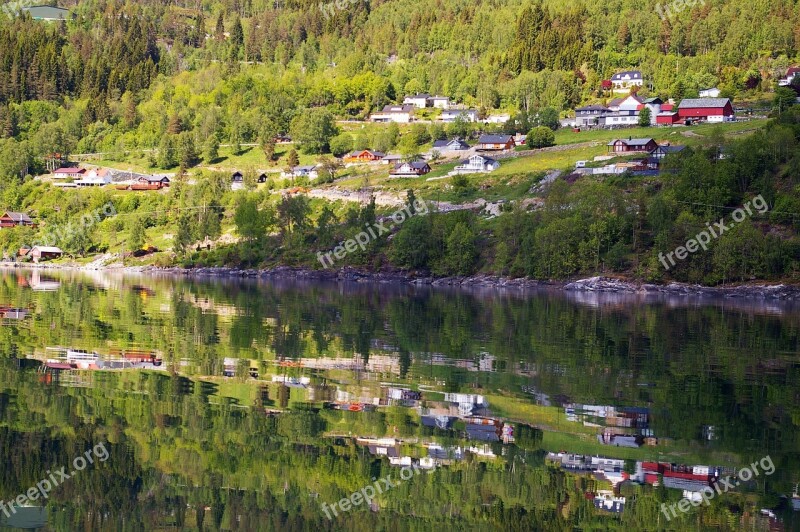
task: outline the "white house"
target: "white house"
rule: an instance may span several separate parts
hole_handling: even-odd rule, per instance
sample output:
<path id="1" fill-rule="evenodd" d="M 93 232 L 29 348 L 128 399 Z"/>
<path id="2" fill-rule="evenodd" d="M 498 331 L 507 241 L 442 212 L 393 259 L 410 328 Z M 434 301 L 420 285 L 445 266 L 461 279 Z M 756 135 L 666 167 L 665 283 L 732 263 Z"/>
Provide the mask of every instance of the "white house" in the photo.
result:
<path id="1" fill-rule="evenodd" d="M 469 149 L 470 147 L 466 142 L 460 139 L 456 138 L 451 140 L 437 140 L 433 142 L 432 148 L 441 152 L 458 151 L 464 151 Z"/>
<path id="2" fill-rule="evenodd" d="M 792 67 L 787 70 L 786 76 L 778 81 L 779 86 L 787 86 L 791 84 L 794 77 L 800 75 L 800 67 Z M 700 96 L 702 97 L 702 93 Z"/>
<path id="3" fill-rule="evenodd" d="M 703 89 L 699 91 L 699 98 L 715 98 L 719 97 L 721 91 L 717 88 L 706 88 L 708 89 Z"/>
<path id="4" fill-rule="evenodd" d="M 433 96 L 429 98 L 429 102 L 431 103 L 432 107 L 442 109 L 448 109 L 450 105 L 449 97 L 443 96 Z"/>
<path id="5" fill-rule="evenodd" d="M 481 155 L 476 154 L 471 157 L 460 165 L 456 166 L 450 174 L 486 173 L 496 170 L 500 167 L 500 163 L 494 159 Z"/>
<path id="6" fill-rule="evenodd" d="M 370 119 L 374 122 L 386 122 L 407 123 L 411 122 L 415 106 L 413 105 L 404 104 L 404 105 L 386 105 L 381 112 L 373 113 L 370 115 Z"/>
<path id="7" fill-rule="evenodd" d="M 53 173 L 53 179 L 78 179 L 82 177 L 86 171 L 85 169 L 81 168 L 71 168 L 61 167 L 63 168 L 56 169 Z"/>
<path id="8" fill-rule="evenodd" d="M 469 122 L 478 122 L 478 111 L 473 109 L 446 109 L 448 110 L 443 110 L 439 118 L 442 121 L 447 123 L 454 122 L 459 117 L 460 117 Z"/>
<path id="9" fill-rule="evenodd" d="M 431 98 L 429 94 L 423 93 L 411 95 L 405 97 L 403 101 L 403 105 L 411 105 L 417 108 L 424 108 L 428 106 L 428 102 L 430 98 Z"/>
<path id="10" fill-rule="evenodd" d="M 296 178 L 303 177 L 307 177 L 310 179 L 316 179 L 318 176 L 317 165 L 310 165 L 308 166 L 296 166 L 292 168 L 290 173 L 282 172 L 282 177 L 292 177 Z"/>
<path id="11" fill-rule="evenodd" d="M 394 165 L 398 164 L 402 162 L 403 156 L 399 154 L 387 154 L 380 160 L 381 164 L 389 165 L 390 164 Z"/>
<path id="12" fill-rule="evenodd" d="M 612 76 L 611 81 L 614 92 L 629 92 L 632 87 L 641 87 L 643 84 L 643 80 L 642 73 L 636 69 L 632 71 L 626 71 L 617 73 Z"/>
<path id="13" fill-rule="evenodd" d="M 650 125 L 657 125 L 657 117 L 661 112 L 661 107 L 663 102 L 660 98 L 654 97 L 656 98 L 650 98 L 645 100 L 643 106 L 649 109 L 650 113 Z M 641 112 L 641 106 L 638 111 Z"/>
<path id="14" fill-rule="evenodd" d="M 510 114 L 496 114 L 494 115 L 490 115 L 485 118 L 484 123 L 491 124 L 504 124 L 510 120 Z"/>
<path id="15" fill-rule="evenodd" d="M 424 161 L 413 161 L 409 162 L 397 164 L 390 172 L 390 175 L 403 177 L 416 176 L 420 176 L 428 173 L 431 171 L 431 167 Z"/>
<path id="16" fill-rule="evenodd" d="M 112 183 L 112 178 L 111 171 L 107 169 L 92 169 L 75 182 L 76 185 L 80 187 L 89 186 L 102 186 Z"/>
<path id="17" fill-rule="evenodd" d="M 644 100 L 634 95 L 630 95 L 624 98 L 618 98 L 611 101 L 608 106 L 609 112 L 604 116 L 600 115 L 600 124 L 607 127 L 620 126 L 628 126 L 638 124 L 639 114 L 640 108 L 645 104 Z"/>

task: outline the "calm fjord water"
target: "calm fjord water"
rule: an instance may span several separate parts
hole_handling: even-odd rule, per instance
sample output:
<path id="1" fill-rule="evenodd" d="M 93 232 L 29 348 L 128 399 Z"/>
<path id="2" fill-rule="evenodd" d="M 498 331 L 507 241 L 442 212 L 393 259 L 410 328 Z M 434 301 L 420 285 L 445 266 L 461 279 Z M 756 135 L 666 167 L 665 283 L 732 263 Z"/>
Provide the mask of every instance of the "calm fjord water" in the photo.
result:
<path id="1" fill-rule="evenodd" d="M 420 422 L 419 413 L 447 418 L 447 403 L 464 402 L 466 394 L 483 397 L 474 414 L 540 428 L 536 449 L 601 454 L 632 459 L 665 459 L 732 467 L 769 454 L 776 464 L 772 488 L 789 496 L 800 471 L 798 427 L 800 423 L 800 308 L 790 304 L 727 300 L 645 299 L 629 296 L 542 291 L 522 294 L 495 290 L 468 291 L 409 286 L 307 283 L 283 280 L 196 279 L 121 274 L 7 270 L 0 272 L 0 450 L 2 454 L 0 500 L 10 500 L 46 476 L 44 471 L 67 463 L 101 440 L 109 443 L 110 460 L 80 473 L 53 493 L 46 518 L 54 528 L 114 529 L 127 519 L 129 529 L 194 528 L 204 520 L 208 529 L 274 529 L 302 527 L 293 517 L 277 522 L 278 509 L 314 521 L 317 501 L 338 500 L 346 474 L 356 489 L 385 466 L 354 438 L 396 438 L 412 446 L 438 436 L 441 444 L 459 445 L 460 430 L 439 433 Z M 637 436 L 657 439 L 659 445 L 627 449 L 603 445 L 596 436 L 601 427 L 565 415 L 565 408 L 581 409 L 581 405 L 608 405 L 647 412 L 647 426 Z M 80 352 L 105 360 L 105 369 L 58 368 Z M 400 487 L 381 506 L 401 516 L 410 514 L 402 501 L 412 497 Z M 509 460 L 509 454 L 492 441 L 495 461 Z M 336 460 L 347 455 L 348 470 Z M 456 402 L 444 394 L 462 394 Z"/>

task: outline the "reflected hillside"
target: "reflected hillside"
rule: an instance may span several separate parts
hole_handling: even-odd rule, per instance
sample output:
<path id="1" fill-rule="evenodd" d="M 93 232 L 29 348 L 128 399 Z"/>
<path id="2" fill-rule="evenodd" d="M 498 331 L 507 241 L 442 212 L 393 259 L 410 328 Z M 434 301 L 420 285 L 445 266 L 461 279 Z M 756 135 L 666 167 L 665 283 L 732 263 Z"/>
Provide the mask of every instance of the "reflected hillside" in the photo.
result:
<path id="1" fill-rule="evenodd" d="M 0 280 L 0 307 L 20 310 L 0 325 L 0 449 L 4 456 L 0 499 L 8 501 L 38 481 L 51 469 L 101 442 L 108 442 L 111 458 L 60 486 L 48 501 L 47 521 L 56 529 L 150 530 L 167 528 L 217 530 L 383 529 L 509 529 L 569 529 L 587 527 L 680 530 L 772 526 L 757 510 L 772 507 L 791 523 L 791 495 L 800 473 L 797 463 L 800 374 L 797 313 L 790 307 L 765 311 L 728 301 L 677 303 L 543 291 L 523 296 L 495 291 L 458 291 L 416 287 L 176 278 L 48 272 L 3 271 Z M 690 488 L 708 485 L 769 453 L 776 471 L 734 494 L 666 523 L 659 506 L 683 496 L 673 475 L 694 474 Z M 366 504 L 328 518 L 322 509 L 387 475 L 398 476 L 404 466 L 423 471 Z M 35 290 L 34 284 L 58 283 L 54 290 Z M 595 465 L 592 456 L 612 460 Z M 93 358 L 82 366 L 75 357 Z"/>

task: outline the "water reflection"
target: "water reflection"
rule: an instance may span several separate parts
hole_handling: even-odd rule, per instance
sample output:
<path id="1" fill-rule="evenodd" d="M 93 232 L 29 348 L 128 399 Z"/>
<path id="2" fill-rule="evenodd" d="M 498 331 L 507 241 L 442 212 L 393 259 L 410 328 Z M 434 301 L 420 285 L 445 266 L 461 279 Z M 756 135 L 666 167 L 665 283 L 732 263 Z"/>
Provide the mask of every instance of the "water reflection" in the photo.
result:
<path id="1" fill-rule="evenodd" d="M 564 292 L 543 289 L 532 292 L 304 282 L 290 280 L 190 279 L 102 273 L 5 270 L 0 275 L 0 344 L 7 356 L 0 367 L 0 427 L 7 469 L 6 500 L 73 448 L 103 439 L 116 446 L 115 476 L 101 470 L 88 482 L 112 486 L 95 504 L 109 507 L 108 513 L 91 513 L 85 503 L 68 497 L 88 487 L 79 480 L 63 500 L 78 519 L 114 528 L 124 507 L 138 523 L 243 530 L 267 516 L 263 529 L 328 526 L 314 506 L 350 493 L 387 469 L 412 464 L 435 471 L 380 500 L 382 511 L 367 516 L 370 527 L 418 514 L 435 523 L 444 508 L 463 519 L 464 527 L 508 519 L 511 512 L 535 529 L 550 518 L 576 526 L 595 510 L 554 511 L 565 490 L 592 507 L 644 523 L 658 518 L 658 509 L 621 504 L 632 478 L 642 491 L 653 485 L 637 462 L 732 468 L 770 453 L 777 467 L 759 502 L 776 508 L 798 480 L 798 423 L 800 412 L 797 308 L 793 305 L 740 300 Z M 563 456 L 608 456 L 630 460 L 628 477 L 613 469 L 575 482 L 544 465 L 547 451 Z M 30 434 L 47 443 L 30 468 L 12 454 L 28 448 Z M 451 508 L 449 490 L 466 500 L 463 510 Z M 635 492 L 640 501 L 660 498 L 656 491 Z M 355 526 L 347 514 L 336 528 Z M 552 507 L 552 513 L 535 513 L 533 507 Z M 487 497 L 470 493 L 478 484 Z"/>

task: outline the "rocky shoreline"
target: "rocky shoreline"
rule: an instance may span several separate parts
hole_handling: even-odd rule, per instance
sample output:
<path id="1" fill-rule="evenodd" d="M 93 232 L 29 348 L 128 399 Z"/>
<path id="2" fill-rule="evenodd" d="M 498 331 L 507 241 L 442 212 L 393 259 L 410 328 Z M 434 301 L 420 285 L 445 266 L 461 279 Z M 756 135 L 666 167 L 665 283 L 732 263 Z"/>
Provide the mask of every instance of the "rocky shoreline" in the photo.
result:
<path id="1" fill-rule="evenodd" d="M 800 285 L 788 285 L 748 284 L 720 287 L 712 287 L 679 283 L 660 285 L 635 282 L 600 276 L 572 281 L 546 281 L 523 278 L 510 278 L 486 275 L 462 277 L 438 277 L 398 271 L 382 271 L 374 272 L 347 267 L 336 270 L 319 270 L 291 267 L 279 267 L 267 270 L 244 269 L 217 267 L 187 269 L 183 268 L 164 268 L 148 267 L 134 270 L 144 273 L 153 274 L 181 275 L 197 277 L 285 278 L 319 281 L 342 282 L 408 284 L 426 286 L 524 290 L 550 288 L 573 292 L 708 297 L 745 298 L 786 301 L 800 300 Z"/>
<path id="2" fill-rule="evenodd" d="M 205 277 L 265 279 L 290 279 L 332 282 L 369 283 L 481 289 L 506 289 L 516 291 L 540 289 L 553 289 L 576 293 L 599 293 L 644 296 L 718 297 L 778 301 L 800 301 L 800 285 L 755 283 L 714 287 L 673 282 L 663 285 L 636 282 L 601 276 L 569 281 L 554 281 L 484 275 L 453 277 L 437 277 L 422 273 L 393 270 L 371 271 L 350 267 L 323 270 L 298 267 L 281 266 L 271 269 L 246 269 L 227 267 L 202 267 L 194 268 L 146 266 L 142 267 L 126 267 L 118 266 L 92 267 L 57 264 L 7 264 L 0 267 L 77 271 L 102 271 L 159 275 L 175 275 L 200 278 Z"/>

